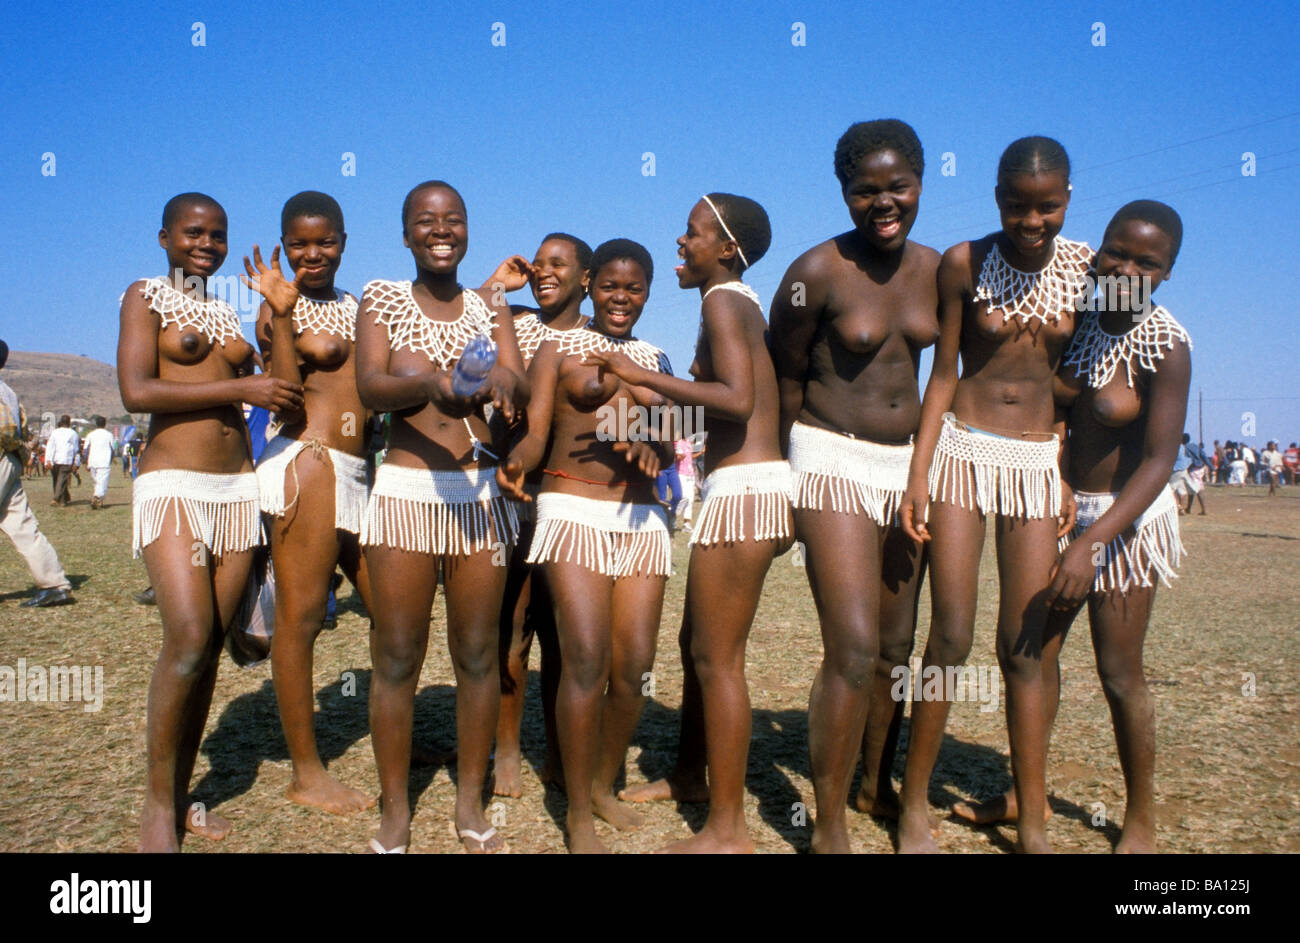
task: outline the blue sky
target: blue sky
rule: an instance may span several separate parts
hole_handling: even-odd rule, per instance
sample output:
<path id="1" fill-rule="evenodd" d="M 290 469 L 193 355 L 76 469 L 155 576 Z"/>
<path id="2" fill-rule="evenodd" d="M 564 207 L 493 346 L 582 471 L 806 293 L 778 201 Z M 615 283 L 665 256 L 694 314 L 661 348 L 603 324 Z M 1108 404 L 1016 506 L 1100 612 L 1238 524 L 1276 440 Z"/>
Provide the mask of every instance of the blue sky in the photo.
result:
<path id="1" fill-rule="evenodd" d="M 173 193 L 197 188 L 221 200 L 230 214 L 229 276 L 254 242 L 274 243 L 283 200 L 300 189 L 325 189 L 343 204 L 350 240 L 338 282 L 357 293 L 368 279 L 410 277 L 413 268 L 400 240 L 400 203 L 410 185 L 437 176 L 457 184 L 468 202 L 471 244 L 461 279 L 475 285 L 509 252 L 531 253 L 548 230 L 571 230 L 591 243 L 626 235 L 650 248 L 659 271 L 638 335 L 665 347 L 680 371 L 688 367 L 698 319 L 698 294 L 677 289 L 672 274 L 676 239 L 698 194 L 719 189 L 757 198 L 771 214 L 774 246 L 748 277 L 766 302 L 796 255 L 850 225 L 831 169 L 835 140 L 852 121 L 897 116 L 915 126 L 926 150 L 925 188 L 913 239 L 940 249 L 997 228 L 992 179 L 1000 151 L 1016 137 L 1039 132 L 1062 140 L 1075 164 L 1073 201 L 1063 233 L 1096 244 L 1111 213 L 1130 198 L 1166 199 L 1183 215 L 1187 236 L 1172 280 L 1155 296 L 1190 330 L 1195 343 L 1189 430 L 1196 434 L 1196 393 L 1204 391 L 1206 440 L 1243 437 L 1242 413 L 1255 415 L 1255 440 L 1300 440 L 1300 346 L 1294 298 L 1300 181 L 1300 70 L 1294 55 L 1300 16 L 1291 5 L 1182 3 L 1146 9 L 1131 3 L 829 4 L 800 0 L 788 3 L 611 5 L 598 3 L 286 4 L 191 3 L 71 5 L 0 13 L 5 120 L 0 128 L 0 279 L 16 289 L 0 318 L 0 333 L 15 350 L 67 352 L 114 360 L 118 296 L 133 279 L 165 268 L 155 237 L 162 205 Z M 955 176 L 940 174 L 944 153 L 955 155 Z M 342 174 L 344 152 L 355 154 L 355 177 Z M 1255 176 L 1242 175 L 1245 152 L 1255 154 Z M 193 45 L 194 23 L 203 22 L 206 46 Z M 493 45 L 494 23 L 504 23 L 505 46 Z M 642 174 L 644 153 L 653 151 L 655 175 Z M 794 23 L 803 23 L 806 45 L 793 45 Z"/>

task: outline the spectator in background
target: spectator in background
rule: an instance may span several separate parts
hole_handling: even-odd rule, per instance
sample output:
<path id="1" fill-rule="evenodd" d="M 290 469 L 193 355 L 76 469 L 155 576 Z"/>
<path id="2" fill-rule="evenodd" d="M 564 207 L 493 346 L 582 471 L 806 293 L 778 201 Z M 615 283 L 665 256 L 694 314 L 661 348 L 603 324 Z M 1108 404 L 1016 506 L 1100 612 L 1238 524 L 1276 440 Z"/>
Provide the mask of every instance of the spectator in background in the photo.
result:
<path id="1" fill-rule="evenodd" d="M 1260 457 L 1262 470 L 1267 474 L 1269 487 L 1268 496 L 1274 495 L 1282 472 L 1283 464 L 1283 458 L 1276 441 L 1269 441 Z"/>
<path id="2" fill-rule="evenodd" d="M 1184 432 L 1174 463 L 1169 481 L 1169 485 L 1179 499 L 1179 514 L 1190 513 L 1190 508 L 1193 496 L 1197 494 L 1197 487 L 1192 478 L 1189 471 L 1193 463 L 1193 455 L 1189 448 L 1190 436 Z M 1183 497 L 1187 497 L 1187 506 L 1185 510 L 1180 502 Z"/>
<path id="3" fill-rule="evenodd" d="M 683 438 L 675 442 L 676 473 L 679 480 L 681 497 L 677 507 L 681 508 L 683 524 L 688 533 L 691 532 L 691 522 L 696 480 L 696 469 L 692 447 L 690 441 Z"/>
<path id="4" fill-rule="evenodd" d="M 42 477 L 44 473 L 43 459 L 44 447 L 39 434 L 39 429 L 35 427 L 30 427 L 26 445 L 27 452 L 24 478 Z"/>
<path id="5" fill-rule="evenodd" d="M 90 473 L 93 484 L 93 492 L 91 503 L 91 510 L 103 508 L 109 482 L 113 458 L 114 444 L 113 436 L 106 428 L 106 419 L 102 415 L 94 417 L 95 428 L 86 436 L 84 452 L 84 463 Z"/>
<path id="6" fill-rule="evenodd" d="M 1300 447 L 1293 441 L 1283 454 L 1284 472 L 1286 480 L 1289 485 L 1295 485 L 1297 473 L 1300 469 Z"/>
<path id="7" fill-rule="evenodd" d="M 1206 515 L 1206 509 L 1203 498 L 1203 493 L 1206 481 L 1206 476 L 1210 468 L 1210 459 L 1206 454 L 1201 443 L 1191 443 L 1189 435 L 1184 433 L 1182 448 L 1187 451 L 1192 463 L 1188 469 L 1189 480 L 1194 487 L 1188 496 L 1185 513 L 1190 515 L 1194 498 L 1200 505 L 1200 515 Z"/>
<path id="8" fill-rule="evenodd" d="M 24 418 L 16 394 L 4 381 L 0 380 L 0 528 L 9 536 L 31 572 L 37 591 L 33 597 L 20 605 L 24 607 L 46 607 L 76 602 L 70 594 L 71 587 L 52 545 L 39 531 L 36 519 L 29 506 L 22 483 L 24 441 L 22 437 Z M 8 354 L 8 346 L 0 340 L 0 370 L 5 366 Z"/>
<path id="9" fill-rule="evenodd" d="M 1248 466 L 1243 457 L 1243 451 L 1240 444 L 1230 441 L 1227 445 L 1226 453 L 1229 461 L 1229 473 L 1228 484 L 1244 486 L 1248 472 Z"/>
<path id="10" fill-rule="evenodd" d="M 45 464 L 52 469 L 53 498 L 51 504 L 55 506 L 67 506 L 71 501 L 69 491 L 72 473 L 79 462 L 80 438 L 71 427 L 71 417 L 65 414 L 60 417 L 57 427 L 51 434 L 46 444 Z"/>
<path id="11" fill-rule="evenodd" d="M 1256 483 L 1257 460 L 1255 452 L 1252 448 L 1244 443 L 1239 443 L 1239 448 L 1240 456 L 1244 461 L 1247 467 L 1247 472 L 1246 481 L 1252 483 Z"/>
<path id="12" fill-rule="evenodd" d="M 1219 440 L 1214 440 L 1213 466 L 1214 476 L 1210 481 L 1221 484 L 1225 481 L 1226 467 L 1224 455 L 1224 449 Z"/>

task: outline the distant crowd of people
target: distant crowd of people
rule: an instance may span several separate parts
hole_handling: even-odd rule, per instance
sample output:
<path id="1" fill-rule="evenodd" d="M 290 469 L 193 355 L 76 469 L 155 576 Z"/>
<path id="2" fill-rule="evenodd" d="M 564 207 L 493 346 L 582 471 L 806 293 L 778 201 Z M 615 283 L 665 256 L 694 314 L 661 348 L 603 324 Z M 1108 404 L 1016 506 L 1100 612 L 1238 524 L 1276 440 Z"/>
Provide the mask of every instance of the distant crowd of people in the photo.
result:
<path id="1" fill-rule="evenodd" d="M 1264 449 L 1257 451 L 1243 442 L 1214 440 L 1212 452 L 1205 450 L 1202 443 L 1191 443 L 1189 434 L 1184 433 L 1169 485 L 1180 500 L 1180 513 L 1190 513 L 1194 503 L 1199 502 L 1201 515 L 1206 513 L 1202 492 L 1207 484 L 1241 486 L 1251 483 L 1269 485 L 1269 496 L 1275 494 L 1280 484 L 1295 485 L 1300 464 L 1300 448 L 1295 441 L 1283 451 L 1277 440 L 1269 440 Z"/>

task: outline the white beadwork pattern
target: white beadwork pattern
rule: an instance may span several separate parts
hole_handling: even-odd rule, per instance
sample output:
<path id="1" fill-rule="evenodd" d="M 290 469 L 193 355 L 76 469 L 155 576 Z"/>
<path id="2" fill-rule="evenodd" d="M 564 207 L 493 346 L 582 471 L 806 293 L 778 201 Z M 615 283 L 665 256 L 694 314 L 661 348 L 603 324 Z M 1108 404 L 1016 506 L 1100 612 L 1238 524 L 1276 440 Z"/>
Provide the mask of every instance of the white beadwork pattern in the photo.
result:
<path id="1" fill-rule="evenodd" d="M 1087 243 L 1068 240 L 1058 236 L 1054 240 L 1052 259 L 1038 272 L 1026 272 L 1012 267 L 1004 258 L 997 243 L 993 244 L 985 258 L 979 276 L 975 299 L 988 302 L 990 314 L 1000 310 L 1004 324 L 1015 315 L 1024 325 L 1034 318 L 1045 324 L 1049 320 L 1058 321 L 1063 310 L 1075 311 L 1078 300 L 1085 294 L 1087 287 L 1086 277 L 1090 269 L 1093 253 Z"/>
<path id="2" fill-rule="evenodd" d="M 221 299 L 211 298 L 200 301 L 177 289 L 165 276 L 146 279 L 140 289 L 151 310 L 160 316 L 162 328 L 174 323 L 179 331 L 189 327 L 199 330 L 208 336 L 212 342 L 225 346 L 227 339 L 243 338 L 242 328 L 237 314 L 231 306 Z"/>
<path id="3" fill-rule="evenodd" d="M 202 542 L 212 555 L 219 558 L 229 553 L 243 551 L 263 544 L 258 479 L 253 472 L 230 474 L 203 473 L 184 469 L 165 469 L 140 475 L 133 484 L 133 557 L 139 557 L 144 549 L 160 536 L 169 511 L 175 511 L 175 535 L 181 535 L 182 514 L 194 540 Z"/>
<path id="4" fill-rule="evenodd" d="M 462 290 L 462 315 L 453 321 L 435 321 L 425 315 L 412 295 L 412 283 L 407 281 L 374 280 L 365 285 L 362 303 L 368 303 L 376 322 L 387 327 L 390 346 L 393 350 L 404 348 L 424 354 L 441 369 L 449 369 L 460 356 L 469 340 L 477 336 L 483 336 L 491 340 L 496 314 L 474 290 Z"/>
<path id="5" fill-rule="evenodd" d="M 323 302 L 300 295 L 293 311 L 293 324 L 295 336 L 310 331 L 315 334 L 325 333 L 339 335 L 351 342 L 355 340 L 355 320 L 359 302 L 349 293 L 336 289 L 336 299 L 328 302 Z"/>
<path id="6" fill-rule="evenodd" d="M 531 362 L 541 344 L 548 340 L 559 340 L 569 332 L 556 329 L 542 322 L 536 313 L 531 312 L 514 319 L 514 325 L 517 342 L 525 367 Z M 575 331 L 585 327 L 585 322 L 568 330 Z"/>
<path id="7" fill-rule="evenodd" d="M 594 351 L 608 352 L 617 351 L 624 353 L 634 362 L 645 369 L 671 375 L 671 366 L 665 352 L 644 341 L 633 339 L 617 339 L 588 328 L 559 333 L 557 348 L 561 354 L 583 356 Z"/>
<path id="8" fill-rule="evenodd" d="M 793 480 L 789 464 L 784 461 L 771 461 L 728 466 L 714 470 L 703 482 L 700 509 L 690 541 L 690 546 L 742 542 L 748 537 L 756 541 L 781 540 L 791 537 L 791 499 Z M 745 498 L 752 498 L 749 515 L 745 513 Z"/>
<path id="9" fill-rule="evenodd" d="M 754 302 L 762 313 L 763 308 L 756 291 L 750 286 L 740 281 L 736 280 L 721 283 L 712 287 L 705 292 L 702 299 L 706 299 L 712 293 L 719 290 L 726 290 L 738 293 Z"/>
<path id="10" fill-rule="evenodd" d="M 1178 340 L 1186 343 L 1190 352 L 1193 344 L 1186 330 L 1162 306 L 1157 306 L 1149 315 L 1123 335 L 1113 335 L 1104 329 L 1096 315 L 1089 315 L 1079 327 L 1066 354 L 1064 362 L 1066 366 L 1075 366 L 1075 376 L 1087 375 L 1089 384 L 1093 389 L 1100 389 L 1110 382 L 1120 364 L 1125 365 L 1128 386 L 1133 388 L 1135 366 L 1132 359 L 1136 356 L 1141 368 L 1154 373 L 1167 348 L 1172 349 Z"/>
<path id="11" fill-rule="evenodd" d="M 1093 592 L 1102 593 L 1119 590 L 1122 595 L 1134 588 L 1154 586 L 1153 576 L 1169 587 L 1186 553 L 1179 534 L 1177 501 L 1167 484 L 1155 501 L 1134 523 L 1131 529 L 1113 539 L 1105 548 L 1101 560 L 1096 564 Z M 1058 541 L 1061 552 L 1073 541 L 1079 539 L 1113 504 L 1118 494 L 1075 492 L 1077 511 L 1076 523 L 1071 532 Z"/>
<path id="12" fill-rule="evenodd" d="M 1061 504 L 1061 482 L 1058 463 L 1059 440 L 1055 434 L 1045 441 L 1012 438 L 974 431 L 957 422 L 952 413 L 945 413 L 929 472 L 929 491 L 932 499 L 979 511 L 983 514 L 995 513 L 1003 516 L 1034 519 L 1058 515 Z"/>

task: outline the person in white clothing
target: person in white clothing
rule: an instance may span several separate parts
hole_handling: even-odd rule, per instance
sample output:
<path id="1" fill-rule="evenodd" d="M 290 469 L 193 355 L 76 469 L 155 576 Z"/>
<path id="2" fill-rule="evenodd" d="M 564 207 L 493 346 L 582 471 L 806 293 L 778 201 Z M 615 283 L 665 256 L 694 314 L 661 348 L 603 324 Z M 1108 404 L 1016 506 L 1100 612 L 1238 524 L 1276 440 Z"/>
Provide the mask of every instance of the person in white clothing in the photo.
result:
<path id="1" fill-rule="evenodd" d="M 22 437 L 24 419 L 16 394 L 6 383 L 0 380 L 0 529 L 9 536 L 27 564 L 37 588 L 36 595 L 21 604 L 25 607 L 45 607 L 75 602 L 70 592 L 71 587 L 52 545 L 39 531 L 36 519 L 29 506 L 22 483 L 25 444 Z M 4 367 L 8 354 L 8 346 L 0 340 L 0 368 Z"/>
<path id="2" fill-rule="evenodd" d="M 65 413 L 59 420 L 57 428 L 52 432 L 46 444 L 45 465 L 52 468 L 53 497 L 51 504 L 57 506 L 67 506 L 70 502 L 69 486 L 73 471 L 79 463 L 80 440 L 75 430 L 71 429 L 71 417 Z"/>
<path id="3" fill-rule="evenodd" d="M 90 473 L 94 488 L 91 504 L 92 510 L 103 507 L 107 491 L 113 458 L 114 448 L 114 437 L 105 427 L 107 422 L 103 416 L 95 416 L 95 428 L 85 438 L 83 461 Z"/>

